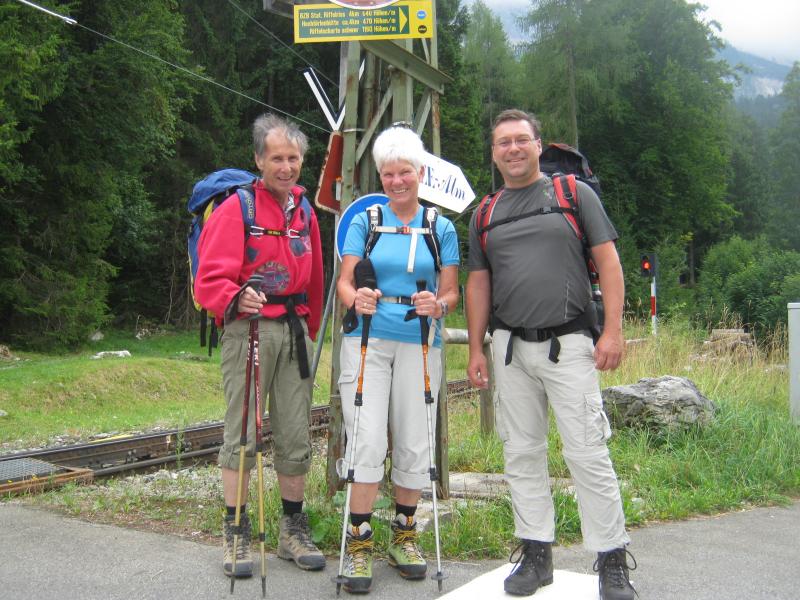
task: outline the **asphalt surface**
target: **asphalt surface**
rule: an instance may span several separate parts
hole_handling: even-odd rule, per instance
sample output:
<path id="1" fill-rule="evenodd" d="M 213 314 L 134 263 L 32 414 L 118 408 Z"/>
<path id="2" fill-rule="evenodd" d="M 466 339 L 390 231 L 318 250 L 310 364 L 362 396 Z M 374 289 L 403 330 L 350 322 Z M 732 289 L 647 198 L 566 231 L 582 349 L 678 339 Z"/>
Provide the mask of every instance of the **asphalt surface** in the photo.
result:
<path id="1" fill-rule="evenodd" d="M 13 502 L 0 503 L 0 600 L 92 600 L 261 598 L 261 577 L 237 581 L 233 597 L 229 593 L 229 580 L 221 574 L 221 548 L 171 536 L 94 524 L 23 506 Z M 755 599 L 796 600 L 800 597 L 800 501 L 789 506 L 763 508 L 631 530 L 631 550 L 639 566 L 631 575 L 642 600 L 751 600 Z M 291 563 L 268 556 L 267 597 L 297 600 L 336 598 L 334 577 L 338 560 L 330 557 L 325 571 L 314 573 L 302 572 Z M 439 598 L 435 581 L 404 582 L 384 561 L 376 561 L 371 599 Z M 473 594 L 457 589 L 479 576 L 503 567 L 504 561 L 493 560 L 467 563 L 443 561 L 444 591 L 451 597 L 475 598 Z M 554 568 L 581 574 L 592 574 L 593 556 L 579 546 L 554 548 Z M 495 598 L 507 598 L 498 582 Z M 494 600 L 491 592 L 481 594 L 481 600 Z M 429 557 L 429 569 L 436 563 Z"/>

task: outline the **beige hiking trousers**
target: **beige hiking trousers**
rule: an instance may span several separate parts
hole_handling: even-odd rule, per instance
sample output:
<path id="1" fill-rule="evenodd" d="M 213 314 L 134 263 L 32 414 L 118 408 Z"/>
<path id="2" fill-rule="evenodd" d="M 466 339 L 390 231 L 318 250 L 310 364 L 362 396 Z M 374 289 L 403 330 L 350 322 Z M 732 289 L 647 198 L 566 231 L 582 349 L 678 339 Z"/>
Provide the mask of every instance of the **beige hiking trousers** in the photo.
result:
<path id="1" fill-rule="evenodd" d="M 511 490 L 516 537 L 547 542 L 555 539 L 554 508 L 549 484 L 547 458 L 548 404 L 552 409 L 563 446 L 563 455 L 574 481 L 580 515 L 584 546 L 589 550 L 597 552 L 623 547 L 628 541 L 619 487 L 606 444 L 611 432 L 602 404 L 598 374 L 594 367 L 592 339 L 581 332 L 559 336 L 561 347 L 558 364 L 548 360 L 550 342 L 527 342 L 515 337 L 513 344 L 513 359 L 507 367 L 504 363 L 510 331 L 496 330 L 493 335 L 496 427 L 504 448 L 506 478 Z"/>

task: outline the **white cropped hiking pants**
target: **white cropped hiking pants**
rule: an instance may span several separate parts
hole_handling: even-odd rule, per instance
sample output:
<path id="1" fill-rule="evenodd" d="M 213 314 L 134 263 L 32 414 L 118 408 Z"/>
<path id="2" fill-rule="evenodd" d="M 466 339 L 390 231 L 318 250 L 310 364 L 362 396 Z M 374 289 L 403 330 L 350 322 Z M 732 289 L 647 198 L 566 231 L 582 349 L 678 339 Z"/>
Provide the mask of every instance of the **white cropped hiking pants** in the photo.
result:
<path id="1" fill-rule="evenodd" d="M 398 486 L 417 490 L 430 486 L 430 460 L 421 345 L 384 339 L 370 338 L 366 354 L 363 389 L 363 404 L 360 411 L 354 462 L 354 480 L 360 483 L 374 483 L 382 480 L 388 447 L 387 425 L 392 432 L 392 481 Z M 343 337 L 340 356 L 341 373 L 339 380 L 343 416 L 347 437 L 347 446 L 342 459 L 336 463 L 339 476 L 345 477 L 348 471 L 355 415 L 354 401 L 360 364 L 360 337 Z M 441 373 L 441 348 L 429 347 L 428 368 L 431 392 L 434 402 L 431 406 L 431 428 L 435 432 L 437 404 Z"/>
<path id="2" fill-rule="evenodd" d="M 611 432 L 602 404 L 598 375 L 593 362 L 593 344 L 591 338 L 581 333 L 559 336 L 561 347 L 558 364 L 548 360 L 550 342 L 527 342 L 515 337 L 512 362 L 506 367 L 504 363 L 510 331 L 496 330 L 493 335 L 496 428 L 504 448 L 506 478 L 510 486 L 515 524 L 515 535 L 522 539 L 550 542 L 555 538 L 554 508 L 549 484 L 547 458 L 548 404 L 552 408 L 563 445 L 563 455 L 575 483 L 584 545 L 589 551 L 600 552 L 625 546 L 628 542 L 618 482 L 610 458 L 606 442 Z"/>

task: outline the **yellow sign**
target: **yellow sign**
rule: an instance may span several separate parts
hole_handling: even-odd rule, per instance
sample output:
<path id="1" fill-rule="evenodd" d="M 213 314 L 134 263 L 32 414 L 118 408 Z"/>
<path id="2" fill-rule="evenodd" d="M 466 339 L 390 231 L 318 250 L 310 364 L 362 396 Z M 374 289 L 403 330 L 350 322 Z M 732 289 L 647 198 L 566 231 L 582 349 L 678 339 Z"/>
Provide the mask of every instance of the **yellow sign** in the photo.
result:
<path id="1" fill-rule="evenodd" d="M 362 9 L 348 8 L 331 4 L 294 5 L 294 43 L 415 38 L 431 38 L 433 33 L 432 0 L 400 0 L 390 5 L 372 9 Z"/>
<path id="2" fill-rule="evenodd" d="M 397 2 L 399 0 L 330 0 L 335 4 L 350 8 L 362 9 L 363 10 L 368 9 L 381 8 Z"/>

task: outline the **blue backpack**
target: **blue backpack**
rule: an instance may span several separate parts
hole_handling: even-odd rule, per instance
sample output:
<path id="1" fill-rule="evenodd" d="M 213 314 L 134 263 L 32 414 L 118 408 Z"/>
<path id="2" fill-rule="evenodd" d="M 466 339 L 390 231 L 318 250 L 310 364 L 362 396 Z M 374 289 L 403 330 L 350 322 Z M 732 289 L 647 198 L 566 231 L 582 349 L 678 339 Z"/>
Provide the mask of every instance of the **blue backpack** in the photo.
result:
<path id="1" fill-rule="evenodd" d="M 209 338 L 209 357 L 218 343 L 218 333 L 214 316 L 199 304 L 194 295 L 194 284 L 199 264 L 198 246 L 201 233 L 212 212 L 228 198 L 236 193 L 239 199 L 245 231 L 245 243 L 250 236 L 271 235 L 280 236 L 286 233 L 281 230 L 264 229 L 255 225 L 255 199 L 253 185 L 259 179 L 257 175 L 245 170 L 231 168 L 215 171 L 196 183 L 187 205 L 187 209 L 193 216 L 188 232 L 187 246 L 190 268 L 190 289 L 195 308 L 201 312 L 200 335 L 200 347 L 206 346 L 206 337 L 209 320 L 211 325 L 211 332 Z M 303 231 L 294 232 L 301 236 L 308 235 L 310 228 L 310 218 L 313 211 L 307 198 L 303 195 L 297 205 L 303 209 L 304 219 Z"/>
<path id="2" fill-rule="evenodd" d="M 194 295 L 194 284 L 199 264 L 198 245 L 202 229 L 213 211 L 235 192 L 239 198 L 245 229 L 245 239 L 247 239 L 255 222 L 255 202 L 253 186 L 258 177 L 249 171 L 231 168 L 213 172 L 195 184 L 187 205 L 188 211 L 193 215 L 187 238 L 187 246 L 190 269 L 190 289 L 195 308 L 201 312 L 200 337 L 200 346 L 205 347 L 208 322 L 211 321 L 211 333 L 209 343 L 209 357 L 218 340 L 218 334 L 213 314 L 208 313 L 197 301 Z"/>

